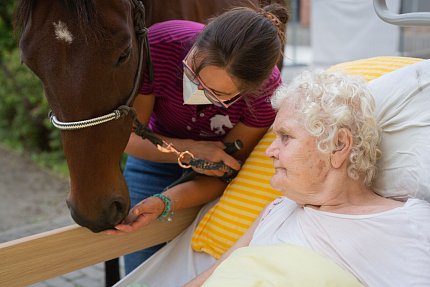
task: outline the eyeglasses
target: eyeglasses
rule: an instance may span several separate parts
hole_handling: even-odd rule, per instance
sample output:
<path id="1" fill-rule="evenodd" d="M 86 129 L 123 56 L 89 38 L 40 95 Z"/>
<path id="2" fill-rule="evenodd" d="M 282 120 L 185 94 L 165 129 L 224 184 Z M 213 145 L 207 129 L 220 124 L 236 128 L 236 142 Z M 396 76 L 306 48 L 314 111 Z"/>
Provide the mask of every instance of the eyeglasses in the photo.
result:
<path id="1" fill-rule="evenodd" d="M 236 102 L 242 97 L 240 93 L 240 92 L 235 95 L 229 99 L 227 100 L 223 100 L 218 97 L 212 90 L 205 85 L 186 62 L 188 58 L 189 54 L 188 54 L 182 62 L 183 63 L 185 75 L 189 78 L 190 81 L 199 87 L 202 87 L 204 94 L 208 100 L 216 106 L 221 107 L 227 108 Z"/>

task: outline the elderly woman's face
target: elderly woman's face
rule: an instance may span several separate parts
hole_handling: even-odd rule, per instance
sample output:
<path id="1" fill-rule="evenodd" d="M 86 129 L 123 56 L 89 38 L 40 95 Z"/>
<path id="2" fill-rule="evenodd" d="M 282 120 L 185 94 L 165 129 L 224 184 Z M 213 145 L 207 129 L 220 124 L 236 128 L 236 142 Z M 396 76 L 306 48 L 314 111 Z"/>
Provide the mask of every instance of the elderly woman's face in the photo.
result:
<path id="1" fill-rule="evenodd" d="M 330 156 L 319 152 L 316 145 L 316 138 L 310 135 L 305 129 L 301 120 L 296 117 L 297 113 L 291 108 L 287 104 L 283 104 L 277 115 L 274 124 L 274 131 L 276 134 L 276 139 L 267 149 L 266 154 L 274 160 L 275 173 L 271 180 L 271 184 L 274 188 L 283 192 L 286 196 L 300 204 L 316 203 L 321 196 L 320 191 L 323 190 L 323 186 L 330 169 Z"/>

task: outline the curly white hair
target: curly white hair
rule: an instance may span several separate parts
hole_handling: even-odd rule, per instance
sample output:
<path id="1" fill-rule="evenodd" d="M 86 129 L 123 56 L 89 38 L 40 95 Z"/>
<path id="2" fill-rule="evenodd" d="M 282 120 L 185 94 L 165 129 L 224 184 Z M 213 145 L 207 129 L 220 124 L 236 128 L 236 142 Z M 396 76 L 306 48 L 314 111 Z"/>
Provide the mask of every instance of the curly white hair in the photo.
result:
<path id="1" fill-rule="evenodd" d="M 336 149 L 334 138 L 340 128 L 345 128 L 351 131 L 353 138 L 353 146 L 349 157 L 348 176 L 358 181 L 361 177 L 365 186 L 371 186 L 376 174 L 376 163 L 380 155 L 379 145 L 380 141 L 380 134 L 375 115 L 375 100 L 368 89 L 365 81 L 359 77 L 349 76 L 340 72 L 312 71 L 305 71 L 298 76 L 287 86 L 280 86 L 271 99 L 273 107 L 278 110 L 284 102 L 289 105 L 294 105 L 298 118 L 303 120 L 304 126 L 309 133 L 317 138 L 317 147 L 321 152 L 330 153 Z"/>

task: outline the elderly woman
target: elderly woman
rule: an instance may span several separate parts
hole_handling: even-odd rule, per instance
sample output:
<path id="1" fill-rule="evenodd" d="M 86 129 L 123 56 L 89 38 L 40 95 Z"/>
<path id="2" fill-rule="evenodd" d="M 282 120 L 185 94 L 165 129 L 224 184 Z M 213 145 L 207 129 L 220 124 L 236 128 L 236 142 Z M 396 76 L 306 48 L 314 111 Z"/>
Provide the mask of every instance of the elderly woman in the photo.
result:
<path id="1" fill-rule="evenodd" d="M 379 196 L 371 187 L 376 174 L 376 163 L 380 152 L 378 148 L 380 138 L 374 114 L 374 99 L 361 80 L 338 73 L 318 72 L 303 72 L 288 88 L 282 87 L 272 99 L 272 104 L 278 111 L 274 124 L 275 140 L 266 151 L 267 155 L 273 159 L 275 171 L 270 184 L 285 195 L 271 203 L 239 241 L 213 266 L 190 282 L 187 286 L 200 286 L 223 261 L 228 262 L 230 253 L 241 247 L 282 244 L 297 245 L 317 252 L 352 274 L 363 284 L 369 286 L 430 286 L 430 204 L 417 198 L 399 201 Z M 216 271 L 208 282 L 218 275 Z"/>

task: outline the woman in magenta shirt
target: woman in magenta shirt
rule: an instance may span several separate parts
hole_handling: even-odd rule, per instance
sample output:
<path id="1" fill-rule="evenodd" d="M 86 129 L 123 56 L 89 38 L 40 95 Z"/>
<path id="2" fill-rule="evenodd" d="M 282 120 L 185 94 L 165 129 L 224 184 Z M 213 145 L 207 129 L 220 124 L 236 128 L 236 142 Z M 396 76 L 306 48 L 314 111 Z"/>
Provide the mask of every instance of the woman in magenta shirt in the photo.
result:
<path id="1" fill-rule="evenodd" d="M 134 103 L 140 121 L 150 127 L 158 136 L 182 151 L 188 150 L 197 158 L 213 162 L 221 162 L 235 170 L 241 169 L 239 161 L 243 162 L 274 121 L 275 112 L 271 107 L 269 99 L 281 82 L 280 74 L 276 64 L 282 55 L 284 36 L 280 30 L 288 18 L 285 8 L 275 3 L 257 11 L 247 8 L 237 8 L 229 11 L 216 18 L 206 26 L 191 21 L 175 20 L 155 24 L 149 28 L 149 43 L 152 57 L 154 78 L 152 82 L 144 75 L 140 92 Z M 221 195 L 228 183 L 219 179 L 225 171 L 221 170 L 210 171 L 198 170 L 202 175 L 166 190 L 167 186 L 181 176 L 183 169 L 177 164 L 177 155 L 159 152 L 152 143 L 132 133 L 126 151 L 128 157 L 124 174 L 129 188 L 133 208 L 125 222 L 109 233 L 131 232 L 156 219 L 171 220 L 175 210 L 201 205 Z M 125 256 L 125 265 L 127 274 L 158 250 L 160 246 Z M 233 142 L 238 139 L 242 140 L 243 148 L 231 156 L 223 151 L 226 142 Z"/>

